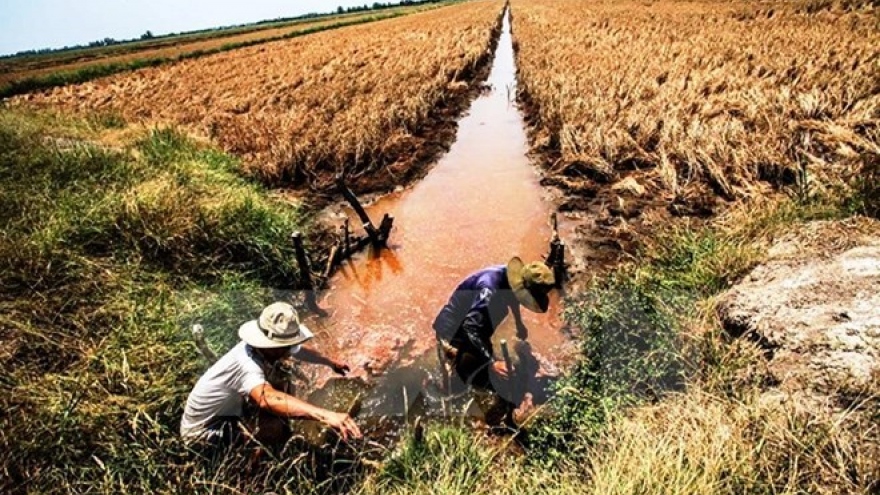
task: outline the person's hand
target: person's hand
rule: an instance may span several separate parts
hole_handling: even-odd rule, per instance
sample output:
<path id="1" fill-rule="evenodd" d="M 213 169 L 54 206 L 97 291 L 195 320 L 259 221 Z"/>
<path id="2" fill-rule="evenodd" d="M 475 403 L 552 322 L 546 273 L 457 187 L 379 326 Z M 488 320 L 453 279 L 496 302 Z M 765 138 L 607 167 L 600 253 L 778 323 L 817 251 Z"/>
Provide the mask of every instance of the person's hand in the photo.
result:
<path id="1" fill-rule="evenodd" d="M 331 365 L 332 370 L 336 373 L 340 375 L 345 376 L 351 371 L 350 367 L 345 363 L 337 361 L 334 361 Z"/>
<path id="2" fill-rule="evenodd" d="M 328 416 L 325 422 L 339 433 L 340 437 L 344 440 L 355 439 L 359 439 L 363 437 L 363 435 L 354 420 L 348 414 L 342 413 L 331 412 Z"/>
<path id="3" fill-rule="evenodd" d="M 492 365 L 493 371 L 502 379 L 508 379 L 508 371 L 506 366 L 504 362 L 500 361 L 495 361 Z"/>

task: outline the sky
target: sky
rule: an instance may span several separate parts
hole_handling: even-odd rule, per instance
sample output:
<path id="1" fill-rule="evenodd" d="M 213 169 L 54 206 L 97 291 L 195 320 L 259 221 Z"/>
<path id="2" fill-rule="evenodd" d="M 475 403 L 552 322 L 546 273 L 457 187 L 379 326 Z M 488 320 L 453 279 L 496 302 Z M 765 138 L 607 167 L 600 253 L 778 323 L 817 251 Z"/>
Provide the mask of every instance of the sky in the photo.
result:
<path id="1" fill-rule="evenodd" d="M 137 38 L 149 30 L 155 35 L 246 23 L 281 17 L 290 17 L 313 12 L 330 12 L 339 7 L 372 4 L 374 0 L 136 0 L 0 0 L 0 54 L 9 54 L 30 49 L 51 48 L 82 44 L 106 38 L 123 39 Z"/>

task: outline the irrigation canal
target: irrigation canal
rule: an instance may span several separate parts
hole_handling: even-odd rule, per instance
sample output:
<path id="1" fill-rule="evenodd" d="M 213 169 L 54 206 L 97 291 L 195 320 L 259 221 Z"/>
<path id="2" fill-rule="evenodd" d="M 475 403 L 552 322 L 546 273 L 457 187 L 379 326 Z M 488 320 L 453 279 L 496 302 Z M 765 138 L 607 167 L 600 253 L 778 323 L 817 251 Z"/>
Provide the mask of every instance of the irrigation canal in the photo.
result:
<path id="1" fill-rule="evenodd" d="M 364 381 L 334 379 L 323 371 L 313 370 L 314 385 L 321 387 L 310 399 L 340 410 L 358 392 L 366 396 L 360 418 L 423 414 L 450 415 L 450 405 L 437 399 L 425 385 L 428 376 L 439 376 L 435 337 L 431 325 L 435 316 L 463 277 L 485 266 L 504 263 L 515 254 L 527 262 L 541 259 L 547 252 L 551 232 L 548 221 L 552 207 L 527 156 L 528 147 L 524 121 L 515 103 L 516 71 L 509 16 L 507 11 L 485 92 L 474 101 L 467 115 L 460 120 L 454 144 L 422 180 L 409 189 L 382 197 L 366 209 L 374 220 L 389 212 L 396 218 L 388 248 L 344 262 L 319 300 L 319 305 L 330 313 L 327 318 L 310 318 L 307 323 L 317 336 L 314 343 L 326 352 L 344 359 L 353 369 L 350 377 Z M 554 296 L 549 313 L 539 315 L 522 309 L 533 354 L 546 374 L 553 374 L 553 362 L 569 344 L 561 329 L 558 296 Z M 514 339 L 515 325 L 510 316 L 495 334 L 496 351 L 500 339 Z M 479 415 L 478 411 L 459 410 L 456 414 Z M 530 387 L 543 387 L 537 378 Z"/>

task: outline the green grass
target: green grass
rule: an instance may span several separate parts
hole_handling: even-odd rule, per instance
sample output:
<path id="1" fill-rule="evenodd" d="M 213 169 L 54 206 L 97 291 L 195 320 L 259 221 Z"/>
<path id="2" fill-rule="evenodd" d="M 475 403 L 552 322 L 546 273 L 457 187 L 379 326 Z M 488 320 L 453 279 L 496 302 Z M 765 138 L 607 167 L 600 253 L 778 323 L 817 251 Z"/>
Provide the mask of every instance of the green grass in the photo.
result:
<path id="1" fill-rule="evenodd" d="M 0 331 L 4 364 L 0 405 L 0 489 L 39 492 L 205 491 L 203 483 L 249 483 L 228 466 L 244 461 L 236 456 L 213 463 L 201 461 L 184 447 L 176 435 L 185 395 L 205 366 L 188 335 L 191 323 L 202 322 L 219 350 L 233 343 L 236 327 L 275 298 L 272 288 L 292 287 L 296 268 L 289 236 L 293 230 L 309 230 L 308 216 L 297 206 L 269 198 L 265 190 L 235 175 L 236 160 L 215 150 L 197 145 L 173 129 L 154 130 L 120 150 L 93 144 L 105 127 L 119 127 L 119 120 L 100 116 L 86 121 L 0 110 L 0 182 L 0 261 Z"/>
<path id="2" fill-rule="evenodd" d="M 409 493 L 453 494 L 472 493 L 480 487 L 485 471 L 491 467 L 497 452 L 485 444 L 476 439 L 473 433 L 462 427 L 439 427 L 428 431 L 422 441 L 417 441 L 413 436 L 409 436 L 392 456 L 385 463 L 375 477 L 368 490 L 378 493 Z"/>

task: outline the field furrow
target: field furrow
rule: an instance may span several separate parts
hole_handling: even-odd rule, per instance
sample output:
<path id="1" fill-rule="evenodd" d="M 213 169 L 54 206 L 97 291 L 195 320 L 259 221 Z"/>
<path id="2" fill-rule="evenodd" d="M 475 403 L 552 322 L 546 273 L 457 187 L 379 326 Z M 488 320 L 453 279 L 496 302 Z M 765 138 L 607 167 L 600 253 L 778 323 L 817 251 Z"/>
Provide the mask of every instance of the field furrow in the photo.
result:
<path id="1" fill-rule="evenodd" d="M 425 130 L 438 110 L 465 91 L 477 70 L 485 64 L 503 4 L 500 0 L 488 0 L 461 4 L 404 17 L 246 48 L 190 61 L 135 72 L 19 98 L 14 101 L 81 112 L 119 114 L 128 121 L 179 125 L 209 138 L 242 158 L 246 171 L 273 185 L 306 184 L 318 188 L 328 185 L 336 173 L 344 172 L 354 179 L 386 167 L 394 173 L 408 173 L 430 133 Z M 383 175 L 383 180 L 393 180 L 393 175 Z"/>
<path id="2" fill-rule="evenodd" d="M 680 204 L 682 214 L 700 213 L 705 198 L 740 198 L 761 194 L 768 182 L 774 186 L 803 184 L 803 177 L 841 179 L 858 173 L 862 164 L 880 151 L 880 23 L 875 11 L 850 1 L 848 10 L 830 2 L 799 2 L 779 4 L 737 2 L 606 2 L 586 0 L 513 0 L 514 32 L 518 47 L 521 100 L 526 104 L 532 128 L 533 145 L 543 152 L 555 183 L 589 195 L 627 178 L 616 190 L 634 196 L 650 192 L 652 199 Z"/>

